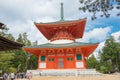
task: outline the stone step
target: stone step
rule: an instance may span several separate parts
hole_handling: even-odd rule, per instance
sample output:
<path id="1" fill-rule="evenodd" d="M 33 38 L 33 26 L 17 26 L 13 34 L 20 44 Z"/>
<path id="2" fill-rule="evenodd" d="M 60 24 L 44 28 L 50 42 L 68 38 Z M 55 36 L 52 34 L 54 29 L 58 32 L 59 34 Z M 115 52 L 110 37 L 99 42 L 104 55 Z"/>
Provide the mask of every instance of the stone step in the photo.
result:
<path id="1" fill-rule="evenodd" d="M 39 76 L 37 75 L 42 76 L 74 76 L 87 75 L 101 75 L 103 74 L 98 72 L 94 69 L 83 69 L 77 70 L 79 69 L 72 70 L 74 69 L 70 69 L 64 70 L 66 69 L 60 70 L 62 69 L 57 70 L 55 69 L 51 69 L 49 70 L 27 70 L 27 73 L 32 72 L 32 74 L 35 76 Z"/>

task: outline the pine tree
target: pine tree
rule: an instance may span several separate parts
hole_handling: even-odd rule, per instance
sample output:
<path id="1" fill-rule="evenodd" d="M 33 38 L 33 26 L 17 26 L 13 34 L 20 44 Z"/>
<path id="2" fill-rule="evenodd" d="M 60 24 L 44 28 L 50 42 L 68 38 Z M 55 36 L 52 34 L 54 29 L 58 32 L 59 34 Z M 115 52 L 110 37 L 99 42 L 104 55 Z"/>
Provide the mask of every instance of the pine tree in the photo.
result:
<path id="1" fill-rule="evenodd" d="M 118 67 L 119 63 L 118 65 L 119 61 L 119 58 L 118 57 L 120 52 L 120 48 L 118 43 L 113 39 L 115 38 L 111 36 L 110 38 L 106 40 L 105 45 L 102 50 L 100 54 L 100 63 L 102 67 L 101 68 L 105 67 L 103 68 L 107 70 L 103 70 L 106 72 L 110 72 L 108 73 L 116 71 L 116 68 L 118 71 L 119 68 Z"/>

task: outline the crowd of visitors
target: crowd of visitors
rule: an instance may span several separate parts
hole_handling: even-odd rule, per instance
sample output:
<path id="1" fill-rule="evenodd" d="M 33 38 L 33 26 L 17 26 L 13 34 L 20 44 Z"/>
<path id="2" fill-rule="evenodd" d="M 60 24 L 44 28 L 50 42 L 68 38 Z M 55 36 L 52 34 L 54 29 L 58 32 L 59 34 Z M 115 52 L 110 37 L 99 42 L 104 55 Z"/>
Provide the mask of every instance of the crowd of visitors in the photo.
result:
<path id="1" fill-rule="evenodd" d="M 13 72 L 9 74 L 8 73 L 4 73 L 3 76 L 3 80 L 8 80 L 21 79 L 26 78 L 30 80 L 32 79 L 32 72 L 26 73 L 27 72 L 23 72 L 13 73 Z"/>

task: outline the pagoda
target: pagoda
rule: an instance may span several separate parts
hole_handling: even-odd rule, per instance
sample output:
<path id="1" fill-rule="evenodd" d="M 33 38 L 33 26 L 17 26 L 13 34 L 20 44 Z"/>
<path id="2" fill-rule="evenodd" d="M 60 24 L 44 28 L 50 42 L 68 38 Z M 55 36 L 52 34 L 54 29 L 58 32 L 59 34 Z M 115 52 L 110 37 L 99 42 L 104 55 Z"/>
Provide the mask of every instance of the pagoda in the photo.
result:
<path id="1" fill-rule="evenodd" d="M 96 43 L 86 43 L 76 42 L 75 40 L 79 38 L 82 38 L 84 31 L 87 19 L 86 18 L 84 19 L 79 20 L 65 21 L 63 18 L 63 3 L 61 3 L 61 20 L 56 22 L 48 23 L 34 23 L 35 25 L 38 29 L 50 42 L 51 43 L 48 43 L 36 46 L 29 46 L 22 48 L 26 51 L 34 55 L 38 56 L 38 70 L 49 69 L 86 69 L 86 58 L 97 48 L 98 44 Z"/>

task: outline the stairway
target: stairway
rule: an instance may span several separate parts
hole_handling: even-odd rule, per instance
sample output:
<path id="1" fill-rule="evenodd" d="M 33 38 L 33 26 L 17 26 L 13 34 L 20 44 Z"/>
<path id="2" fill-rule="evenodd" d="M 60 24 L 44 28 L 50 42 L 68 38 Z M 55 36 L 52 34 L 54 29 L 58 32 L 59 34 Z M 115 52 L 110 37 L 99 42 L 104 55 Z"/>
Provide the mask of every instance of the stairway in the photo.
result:
<path id="1" fill-rule="evenodd" d="M 27 73 L 32 72 L 33 75 L 36 76 L 80 76 L 93 75 L 101 75 L 103 74 L 98 72 L 94 69 L 56 69 L 58 70 L 54 69 L 50 69 L 48 70 L 27 70 Z"/>

